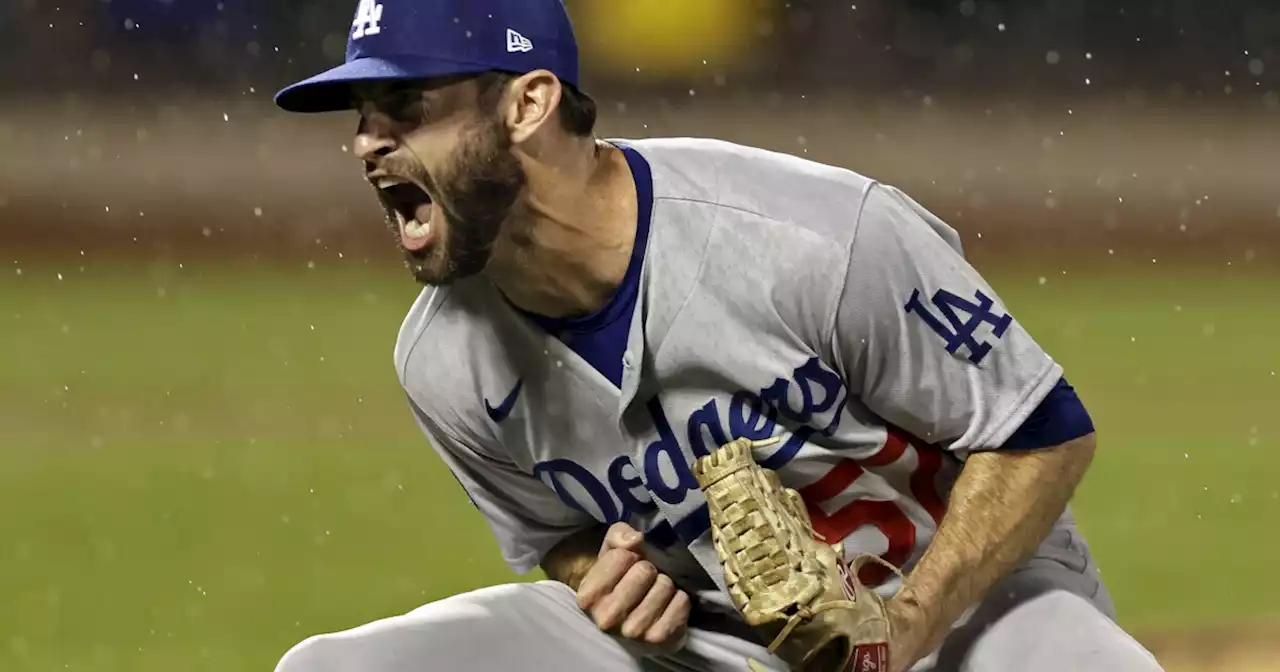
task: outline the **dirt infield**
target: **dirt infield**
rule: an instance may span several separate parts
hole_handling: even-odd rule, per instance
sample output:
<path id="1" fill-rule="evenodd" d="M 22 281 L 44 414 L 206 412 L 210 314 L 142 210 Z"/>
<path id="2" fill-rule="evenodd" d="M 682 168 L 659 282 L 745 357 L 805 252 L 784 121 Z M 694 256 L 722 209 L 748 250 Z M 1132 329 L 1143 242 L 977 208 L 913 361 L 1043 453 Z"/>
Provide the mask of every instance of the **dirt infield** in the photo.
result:
<path id="1" fill-rule="evenodd" d="M 1151 633 L 1141 634 L 1140 638 L 1154 653 L 1168 672 L 1274 672 L 1280 669 L 1280 625 L 1249 628 L 1242 631 L 1232 631 L 1218 628 L 1204 631 Z"/>
<path id="2" fill-rule="evenodd" d="M 1275 188 L 1272 162 L 1280 152 L 1274 112 L 1247 114 L 1188 109 L 1156 110 L 1123 105 L 996 105 L 985 107 L 941 101 L 867 110 L 857 99 L 816 98 L 748 105 L 742 100 L 603 102 L 602 133 L 612 137 L 700 136 L 721 138 L 845 166 L 902 187 L 962 231 L 974 255 L 1057 258 L 1065 249 L 1102 260 L 1116 254 L 1202 258 L 1215 262 L 1273 262 L 1280 245 L 1280 193 Z M 348 116 L 288 117 L 261 103 L 186 102 L 152 109 L 83 104 L 39 107 L 12 102 L 0 107 L 0 154 L 24 158 L 0 165 L 0 249 L 64 247 L 145 251 L 150 254 L 290 253 L 308 255 L 325 248 L 363 255 L 386 249 L 378 213 L 346 148 L 352 125 Z"/>

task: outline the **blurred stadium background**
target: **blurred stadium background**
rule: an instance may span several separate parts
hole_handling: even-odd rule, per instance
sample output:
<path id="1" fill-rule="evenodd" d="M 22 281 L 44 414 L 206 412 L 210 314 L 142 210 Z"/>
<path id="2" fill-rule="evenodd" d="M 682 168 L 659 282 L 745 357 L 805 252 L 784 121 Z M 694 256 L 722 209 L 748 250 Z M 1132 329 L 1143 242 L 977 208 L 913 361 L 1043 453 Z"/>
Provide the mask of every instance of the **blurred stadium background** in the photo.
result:
<path id="1" fill-rule="evenodd" d="M 413 294 L 347 148 L 353 117 L 286 118 L 269 104 L 277 87 L 340 60 L 354 2 L 309 0 L 7 0 L 0 4 L 0 521 L 0 670 L 266 670 L 297 639 L 403 611 L 446 594 L 510 579 L 481 520 L 415 431 L 389 365 L 395 329 Z M 602 104 L 602 132 L 610 136 L 707 135 L 771 148 L 849 167 L 902 187 L 962 230 L 969 252 L 1018 315 L 1059 359 L 1095 414 L 1104 447 L 1075 505 L 1128 625 L 1174 670 L 1279 670 L 1280 600 L 1280 376 L 1277 255 L 1280 251 L 1280 6 L 1261 0 L 1026 0 L 572 0 L 588 87 Z"/>

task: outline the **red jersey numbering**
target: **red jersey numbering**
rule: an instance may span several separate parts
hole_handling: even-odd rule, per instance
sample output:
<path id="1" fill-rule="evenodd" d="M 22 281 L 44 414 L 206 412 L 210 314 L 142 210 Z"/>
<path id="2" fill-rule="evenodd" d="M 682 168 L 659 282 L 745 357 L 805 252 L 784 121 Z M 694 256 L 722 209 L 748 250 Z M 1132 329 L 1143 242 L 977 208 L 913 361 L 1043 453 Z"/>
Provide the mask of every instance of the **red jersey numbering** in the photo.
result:
<path id="1" fill-rule="evenodd" d="M 910 478 L 911 493 L 931 517 L 935 525 L 940 524 L 946 506 L 935 484 L 943 461 L 942 451 L 934 447 L 911 445 L 898 431 L 890 430 L 882 448 L 860 462 L 844 458 L 818 480 L 799 490 L 816 532 L 826 543 L 838 543 L 863 526 L 872 525 L 887 538 L 888 550 L 881 556 L 885 561 L 899 567 L 907 562 L 916 544 L 916 526 L 898 504 L 885 500 L 857 499 L 829 513 L 823 506 L 844 492 L 869 468 L 886 466 L 904 458 L 909 447 L 915 453 L 917 464 Z M 865 585 L 878 585 L 888 578 L 889 570 L 881 565 L 870 564 L 861 568 L 858 579 Z"/>

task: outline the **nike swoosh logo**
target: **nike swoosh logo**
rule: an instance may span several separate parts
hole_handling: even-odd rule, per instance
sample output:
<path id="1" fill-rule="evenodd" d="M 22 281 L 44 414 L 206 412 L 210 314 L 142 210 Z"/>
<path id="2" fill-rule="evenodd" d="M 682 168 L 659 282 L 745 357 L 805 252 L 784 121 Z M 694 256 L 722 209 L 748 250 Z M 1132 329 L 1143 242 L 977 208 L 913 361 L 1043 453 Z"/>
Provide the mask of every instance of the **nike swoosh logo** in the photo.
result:
<path id="1" fill-rule="evenodd" d="M 505 399 L 495 408 L 486 398 L 484 401 L 487 414 L 495 423 L 500 423 L 506 420 L 514 408 L 523 384 L 522 379 L 519 379 L 515 386 Z"/>

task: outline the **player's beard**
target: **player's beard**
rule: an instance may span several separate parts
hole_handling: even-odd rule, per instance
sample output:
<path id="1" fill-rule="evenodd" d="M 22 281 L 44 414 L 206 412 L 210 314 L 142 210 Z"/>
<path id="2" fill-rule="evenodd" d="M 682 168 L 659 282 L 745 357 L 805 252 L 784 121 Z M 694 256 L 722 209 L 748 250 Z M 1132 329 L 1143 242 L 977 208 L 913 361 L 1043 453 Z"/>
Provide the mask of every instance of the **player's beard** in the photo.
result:
<path id="1" fill-rule="evenodd" d="M 474 124 L 474 130 L 459 146 L 445 168 L 430 176 L 419 160 L 410 172 L 432 191 L 443 214 L 443 222 L 432 222 L 441 236 L 438 243 L 420 252 L 403 251 L 396 224 L 396 239 L 406 257 L 406 265 L 417 281 L 426 285 L 446 285 L 481 273 L 488 264 L 495 244 L 502 234 L 527 183 L 527 178 L 523 168 L 513 153 L 510 139 L 497 117 L 487 115 Z"/>

